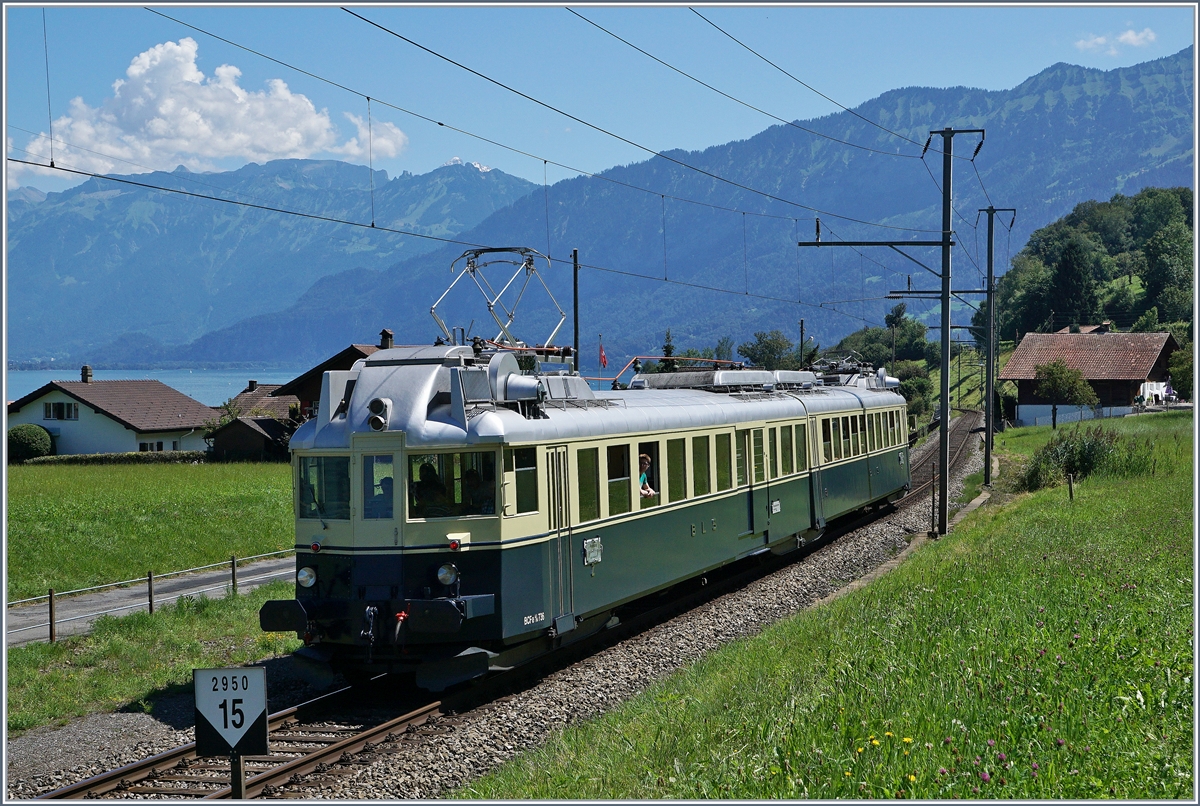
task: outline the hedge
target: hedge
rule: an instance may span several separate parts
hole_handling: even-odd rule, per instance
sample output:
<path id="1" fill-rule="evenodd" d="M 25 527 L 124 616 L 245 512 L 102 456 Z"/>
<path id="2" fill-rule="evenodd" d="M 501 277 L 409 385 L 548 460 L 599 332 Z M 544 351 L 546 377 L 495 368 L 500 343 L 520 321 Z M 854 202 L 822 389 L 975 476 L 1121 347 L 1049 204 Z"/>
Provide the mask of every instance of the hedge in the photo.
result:
<path id="1" fill-rule="evenodd" d="M 204 451 L 163 451 L 159 452 L 136 452 L 45 456 L 29 460 L 23 463 L 28 465 L 57 464 L 94 465 L 111 464 L 176 463 L 200 463 L 208 461 L 208 453 Z"/>
<path id="2" fill-rule="evenodd" d="M 16 425 L 9 429 L 7 439 L 8 461 L 12 463 L 19 463 L 39 457 L 46 457 L 53 452 L 53 444 L 51 435 L 45 428 L 39 425 L 30 423 Z"/>

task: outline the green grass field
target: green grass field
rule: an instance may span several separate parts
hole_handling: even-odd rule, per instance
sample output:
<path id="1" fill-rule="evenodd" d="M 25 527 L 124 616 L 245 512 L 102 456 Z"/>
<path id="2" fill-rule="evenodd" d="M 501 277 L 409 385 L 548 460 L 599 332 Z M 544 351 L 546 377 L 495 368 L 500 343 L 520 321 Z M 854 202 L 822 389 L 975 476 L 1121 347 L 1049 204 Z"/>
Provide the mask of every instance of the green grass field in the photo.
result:
<path id="1" fill-rule="evenodd" d="M 43 466 L 12 466 L 8 468 L 7 596 L 10 601 L 43 594 L 50 588 L 62 591 L 144 576 L 149 571 L 164 573 L 226 560 L 232 555 L 249 556 L 291 547 L 295 541 L 292 534 L 290 466 L 286 464 L 157 464 L 153 465 Z"/>
<path id="2" fill-rule="evenodd" d="M 159 695 L 190 692 L 193 668 L 213 668 L 244 664 L 289 653 L 302 644 L 290 634 L 260 632 L 256 613 L 265 600 L 292 597 L 293 583 L 278 581 L 235 597 L 182 599 L 151 614 L 141 613 L 100 619 L 91 634 L 54 643 L 37 643 L 11 649 L 7 652 L 7 727 L 10 734 L 40 726 L 57 724 L 92 713 L 131 710 L 152 712 Z"/>
<path id="3" fill-rule="evenodd" d="M 724 648 L 604 716 L 577 726 L 457 793 L 467 798 L 788 798 L 893 797 L 924 798 L 1187 798 L 1194 790 L 1192 417 L 1172 415 L 1106 423 L 1156 443 L 1155 475 L 1137 478 L 1089 478 L 1077 485 L 1073 503 L 1062 486 L 975 511 L 950 535 L 917 551 L 899 568 L 862 589 Z M 1024 455 L 1049 438 L 1049 428 L 1005 432 L 1009 449 Z"/>

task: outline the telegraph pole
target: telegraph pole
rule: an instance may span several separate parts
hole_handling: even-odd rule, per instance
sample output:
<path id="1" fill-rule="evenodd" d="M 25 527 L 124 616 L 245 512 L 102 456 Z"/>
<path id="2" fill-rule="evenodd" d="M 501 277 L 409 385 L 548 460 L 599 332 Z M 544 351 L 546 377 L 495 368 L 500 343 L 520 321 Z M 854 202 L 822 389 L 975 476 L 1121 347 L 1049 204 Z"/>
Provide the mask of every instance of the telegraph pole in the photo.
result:
<path id="1" fill-rule="evenodd" d="M 995 419 L 994 402 L 994 383 L 996 371 L 997 352 L 996 347 L 994 261 L 994 219 L 996 212 L 1010 212 L 1014 215 L 1010 227 L 1015 223 L 1016 210 L 1012 208 L 996 208 L 990 206 L 979 211 L 988 213 L 987 272 L 987 337 L 986 380 L 984 486 L 992 485 L 991 457 L 993 448 Z"/>

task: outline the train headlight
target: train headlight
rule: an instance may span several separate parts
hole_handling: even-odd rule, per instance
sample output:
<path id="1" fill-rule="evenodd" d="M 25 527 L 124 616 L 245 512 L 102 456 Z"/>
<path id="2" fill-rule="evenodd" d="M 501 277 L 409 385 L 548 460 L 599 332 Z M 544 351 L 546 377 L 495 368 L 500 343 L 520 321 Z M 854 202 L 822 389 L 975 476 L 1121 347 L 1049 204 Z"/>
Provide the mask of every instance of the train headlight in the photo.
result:
<path id="1" fill-rule="evenodd" d="M 437 574 L 437 578 L 440 584 L 447 586 L 451 586 L 458 580 L 459 572 L 456 566 L 452 563 L 447 563 L 438 568 Z"/>
<path id="2" fill-rule="evenodd" d="M 315 569 L 311 567 L 302 567 L 297 573 L 297 582 L 301 587 L 308 588 L 313 586 L 316 582 L 317 577 Z"/>

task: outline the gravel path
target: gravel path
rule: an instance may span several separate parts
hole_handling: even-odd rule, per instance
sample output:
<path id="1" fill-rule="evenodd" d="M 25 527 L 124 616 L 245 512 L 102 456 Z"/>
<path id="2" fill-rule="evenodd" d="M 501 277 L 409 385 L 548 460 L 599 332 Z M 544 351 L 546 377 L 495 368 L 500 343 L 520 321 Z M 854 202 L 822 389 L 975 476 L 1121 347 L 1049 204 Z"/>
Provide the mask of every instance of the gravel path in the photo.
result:
<path id="1" fill-rule="evenodd" d="M 734 639 L 754 635 L 772 623 L 800 611 L 893 558 L 906 547 L 911 533 L 924 532 L 929 526 L 929 508 L 915 505 L 842 537 L 800 562 L 550 675 L 524 692 L 478 709 L 427 723 L 406 736 L 402 765 L 394 753 L 361 754 L 343 775 L 310 774 L 296 790 L 305 797 L 351 799 L 401 799 L 437 797 L 478 777 L 526 749 L 540 745 L 555 731 L 603 712 Z M 7 743 L 8 798 L 28 798 L 191 740 L 193 731 L 176 726 L 191 723 L 191 697 L 183 696 L 178 703 L 159 703 L 155 716 L 140 714 L 95 715 L 58 729 L 38 729 Z M 268 685 L 272 712 L 315 694 L 289 675 L 280 662 L 270 662 Z M 950 480 L 951 501 L 962 491 L 962 479 L 982 467 L 982 454 L 975 439 L 971 453 Z M 927 445 L 914 452 L 914 456 L 932 448 Z"/>

